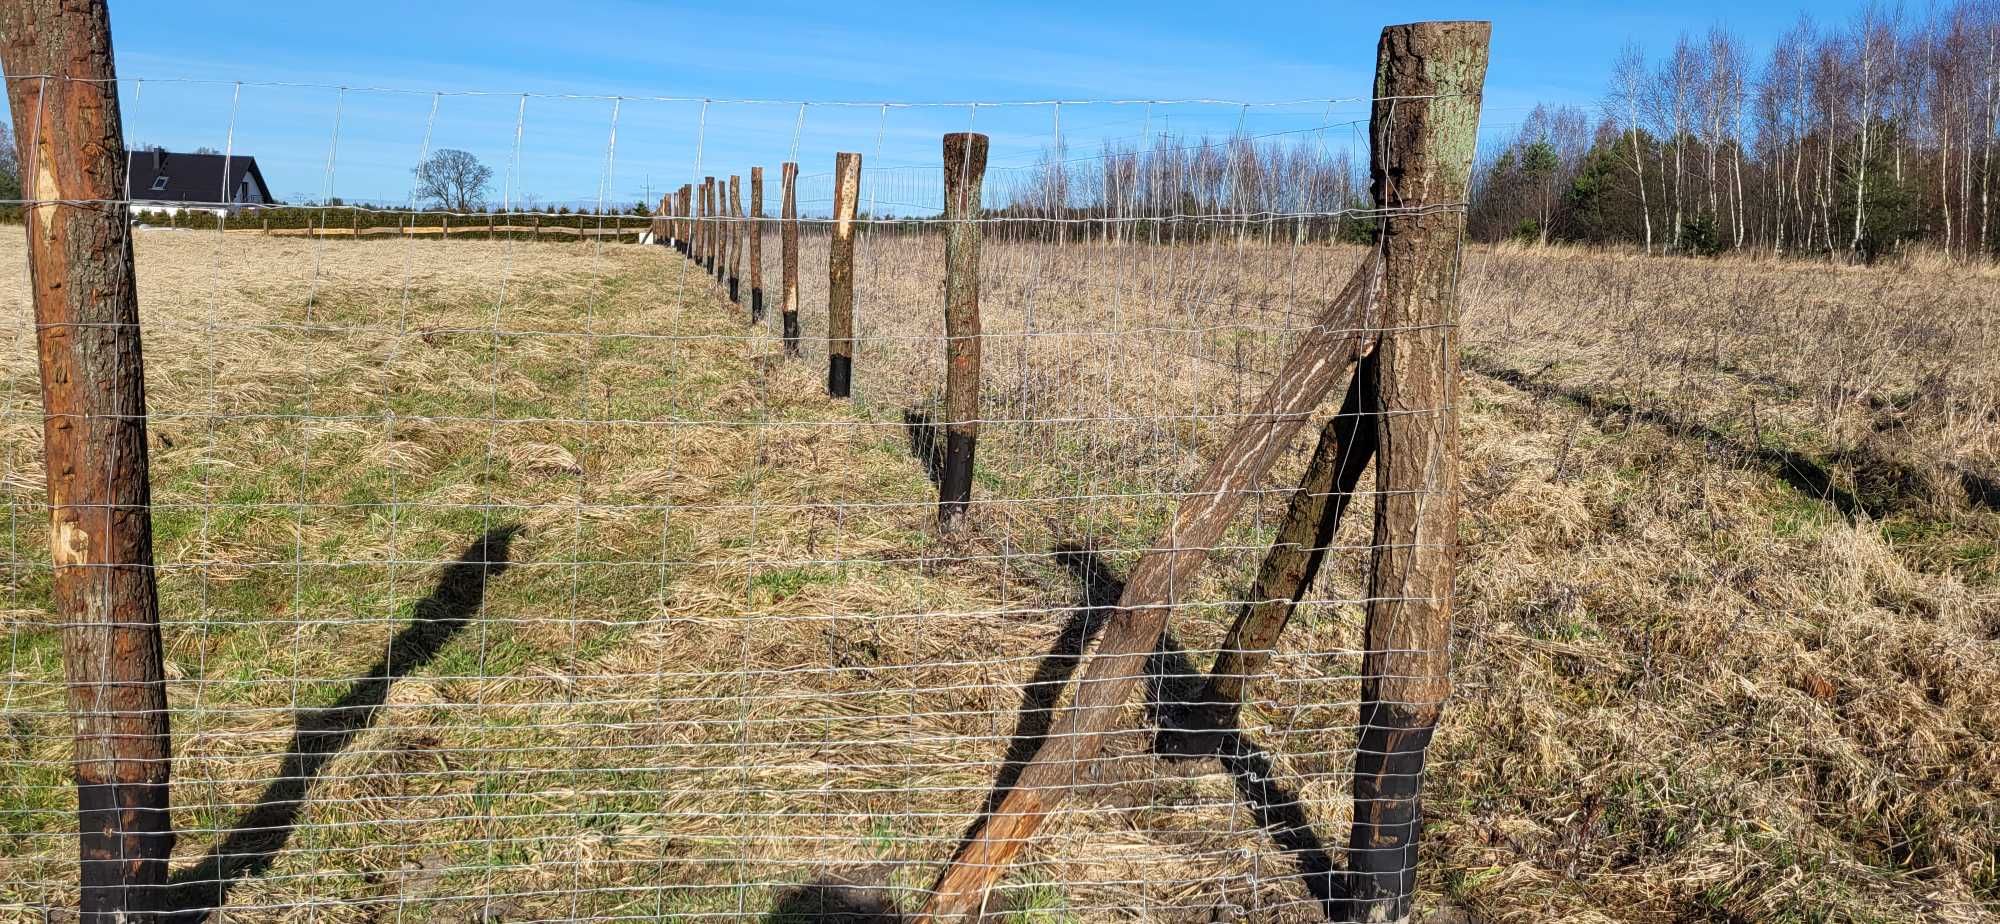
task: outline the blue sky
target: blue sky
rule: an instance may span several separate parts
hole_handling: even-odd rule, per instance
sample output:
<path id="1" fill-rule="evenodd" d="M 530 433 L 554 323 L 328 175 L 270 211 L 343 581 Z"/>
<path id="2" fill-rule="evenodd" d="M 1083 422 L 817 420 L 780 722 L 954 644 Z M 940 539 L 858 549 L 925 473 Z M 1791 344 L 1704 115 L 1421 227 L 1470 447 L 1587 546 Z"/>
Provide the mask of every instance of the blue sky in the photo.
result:
<path id="1" fill-rule="evenodd" d="M 1354 148 L 1367 104 L 1324 101 L 1367 96 L 1377 34 L 1383 24 L 1423 19 L 1484 18 L 1495 22 L 1484 126 L 1488 137 L 1508 130 L 1538 101 L 1595 105 L 1613 54 L 1629 39 L 1657 54 L 1680 32 L 1723 22 L 1744 35 L 1757 55 L 1799 15 L 1796 1 L 1770 4 L 1694 0 L 1629 9 L 1579 3 L 1282 4 L 1144 3 L 867 4 L 805 3 L 522 2 L 166 3 L 112 0 L 112 17 L 128 139 L 183 150 L 203 145 L 253 154 L 280 198 L 398 201 L 408 197 L 410 168 L 428 146 L 470 149 L 497 170 L 493 195 L 550 202 L 635 202 L 706 174 L 745 173 L 752 162 L 775 169 L 797 146 L 807 204 L 824 198 L 834 150 L 863 152 L 877 205 L 931 199 L 939 133 L 970 127 L 993 135 L 995 169 L 1029 164 L 1060 135 L 1073 157 L 1096 152 L 1099 140 L 1159 134 L 1291 133 Z M 796 102 L 700 103 L 700 98 L 787 101 L 1018 101 L 1193 98 L 1318 101 L 1296 106 L 1098 105 L 893 108 L 817 105 L 801 110 Z M 1846 5 L 1819 15 L 1851 16 Z"/>

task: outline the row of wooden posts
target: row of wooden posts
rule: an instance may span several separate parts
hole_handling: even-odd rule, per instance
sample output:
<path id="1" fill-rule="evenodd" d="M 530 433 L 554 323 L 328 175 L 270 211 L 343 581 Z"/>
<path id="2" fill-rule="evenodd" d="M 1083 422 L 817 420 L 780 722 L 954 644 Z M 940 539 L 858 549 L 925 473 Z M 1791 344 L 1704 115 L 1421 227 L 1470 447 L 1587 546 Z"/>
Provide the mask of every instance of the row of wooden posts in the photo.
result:
<path id="1" fill-rule="evenodd" d="M 1074 785 L 1077 767 L 1094 760 L 1168 628 L 1176 586 L 1186 586 L 1255 487 L 1344 375 L 1349 379 L 1341 409 L 1324 423 L 1304 476 L 1202 691 L 1172 726 L 1164 719 L 1155 747 L 1163 756 L 1223 755 L 1233 739 L 1247 679 L 1263 671 L 1293 609 L 1311 587 L 1365 468 L 1375 466 L 1377 486 L 1352 793 L 1354 808 L 1342 879 L 1330 871 L 1307 881 L 1332 921 L 1407 921 L 1415 885 L 1424 756 L 1450 686 L 1447 671 L 1458 496 L 1455 400 L 1457 362 L 1450 334 L 1457 260 L 1490 31 L 1487 23 L 1447 22 L 1389 27 L 1380 39 L 1371 132 L 1372 189 L 1380 220 L 1375 251 L 1324 306 L 1256 405 L 1226 438 L 1183 500 L 1166 535 L 1134 565 L 1073 696 L 1031 759 L 972 828 L 934 884 L 919 922 L 979 916 L 991 889 Z M 987 138 L 957 132 L 944 137 L 946 264 L 944 423 L 947 433 L 937 516 L 946 527 L 961 522 L 968 505 L 979 418 L 979 217 Z M 738 177 L 707 178 L 662 201 L 664 232 L 738 301 L 743 254 L 750 253 L 751 323 L 762 321 L 761 233 L 762 169 L 751 169 L 751 211 L 742 209 Z M 828 394 L 845 398 L 851 385 L 854 227 L 861 155 L 837 154 L 828 303 Z M 785 349 L 796 356 L 798 330 L 796 164 L 785 163 L 781 236 Z"/>
<path id="2" fill-rule="evenodd" d="M 979 296 L 982 191 L 989 141 L 985 134 L 965 132 L 944 135 L 946 305 L 946 372 L 943 396 L 945 447 L 939 462 L 939 521 L 948 528 L 961 522 L 969 504 L 980 417 L 981 335 Z M 724 285 L 729 302 L 740 304 L 747 281 L 749 324 L 764 324 L 766 314 L 763 279 L 764 167 L 752 166 L 749 172 L 749 209 L 745 212 L 740 175 L 704 177 L 700 184 L 686 184 L 661 199 L 653 226 L 654 238 L 683 254 Z M 854 329 L 853 324 L 855 233 L 862 161 L 860 153 L 837 152 L 828 267 L 828 336 L 826 390 L 834 398 L 850 397 L 853 378 Z M 786 355 L 800 356 L 798 163 L 781 163 L 780 267 L 780 331 Z"/>
<path id="3" fill-rule="evenodd" d="M 1037 752 L 974 826 L 936 881 L 920 922 L 979 914 L 990 890 L 1095 758 L 1164 635 L 1179 586 L 1185 588 L 1257 484 L 1350 368 L 1347 404 L 1328 423 L 1251 596 L 1283 605 L 1245 607 L 1216 667 L 1225 721 L 1302 593 L 1370 455 L 1377 481 L 1353 786 L 1354 814 L 1338 893 L 1330 873 L 1319 880 L 1331 920 L 1407 921 L 1414 893 L 1424 752 L 1445 702 L 1458 499 L 1452 289 L 1491 28 L 1483 22 L 1392 25 L 1380 37 L 1371 126 L 1372 191 L 1381 220 L 1375 249 L 1341 293 L 1326 302 L 1264 394 L 1220 444 L 1159 542 L 1134 565 L 1068 704 L 1053 721 Z M 106 5 L 65 0 L 0 0 L 0 48 L 24 180 L 51 538 L 53 608 L 61 630 L 78 809 L 80 924 L 145 924 L 180 919 L 168 905 L 172 748 L 152 539 L 146 393 L 116 77 Z M 964 512 L 977 430 L 979 197 L 987 139 L 965 133 L 945 137 L 947 252 L 946 422 L 954 448 L 938 511 L 948 521 Z M 751 171 L 751 209 L 742 210 L 739 181 L 680 189 L 663 223 L 682 252 L 736 286 L 749 253 L 752 318 L 761 310 L 761 170 Z M 838 155 L 830 272 L 828 393 L 845 397 L 851 384 L 854 227 L 861 157 Z M 784 337 L 794 353 L 798 342 L 796 164 L 784 164 Z"/>

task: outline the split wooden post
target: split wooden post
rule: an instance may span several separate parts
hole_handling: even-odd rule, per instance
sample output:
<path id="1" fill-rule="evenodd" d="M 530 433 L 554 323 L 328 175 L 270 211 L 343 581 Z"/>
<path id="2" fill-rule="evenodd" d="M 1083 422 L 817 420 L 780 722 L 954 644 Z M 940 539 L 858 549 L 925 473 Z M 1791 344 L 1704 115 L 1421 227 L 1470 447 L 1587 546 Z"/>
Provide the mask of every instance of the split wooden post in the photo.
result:
<path id="1" fill-rule="evenodd" d="M 1069 705 L 1053 724 L 1036 753 L 998 803 L 976 825 L 933 887 L 933 895 L 918 921 L 956 920 L 980 912 L 987 893 L 1080 776 L 1080 768 L 1095 759 L 1127 696 L 1143 675 L 1175 604 L 1174 588 L 1186 586 L 1243 502 L 1356 355 L 1361 331 L 1369 325 L 1377 292 L 1380 261 L 1369 258 L 1321 312 L 1264 394 L 1222 445 L 1199 480 L 1187 490 L 1163 541 L 1147 552 L 1135 566 Z"/>
<path id="2" fill-rule="evenodd" d="M 832 397 L 848 397 L 851 389 L 853 339 L 852 315 L 854 287 L 853 281 L 854 233 L 861 165 L 860 153 L 837 152 L 834 198 L 834 219 L 829 249 L 829 304 L 828 311 L 829 345 L 828 392 Z"/>
<path id="3" fill-rule="evenodd" d="M 1378 237 L 1386 274 L 1381 337 L 1375 364 L 1378 413 L 1377 499 L 1365 629 L 1366 640 L 1353 785 L 1354 817 L 1347 851 L 1351 890 L 1346 916 L 1352 920 L 1397 921 L 1407 919 L 1415 885 L 1424 754 L 1449 692 L 1449 645 L 1459 502 L 1456 394 L 1459 366 L 1453 329 L 1464 211 L 1487 65 L 1489 22 L 1431 22 L 1388 27 L 1380 37 L 1371 124 L 1371 170 L 1375 206 L 1384 213 Z"/>
<path id="4" fill-rule="evenodd" d="M 762 275 L 763 167 L 754 165 L 750 171 L 750 209 L 746 226 L 746 233 L 748 240 L 748 278 L 750 289 L 750 320 L 753 325 L 762 323 L 765 313 L 763 298 Z"/>
<path id="5" fill-rule="evenodd" d="M 784 162 L 781 167 L 782 204 L 781 209 L 781 293 L 782 337 L 786 354 L 796 357 L 800 354 L 799 297 L 799 225 L 796 194 L 798 167 L 797 162 Z"/>
<path id="6" fill-rule="evenodd" d="M 947 441 L 939 482 L 938 522 L 947 529 L 962 519 L 969 504 L 980 417 L 981 322 L 979 312 L 980 255 L 982 228 L 979 223 L 984 173 L 988 149 L 988 136 L 970 132 L 944 134 L 943 146 L 946 289 L 946 376 L 944 396 Z"/>
<path id="7" fill-rule="evenodd" d="M 728 180 L 728 203 L 725 208 L 726 218 L 725 235 L 728 264 L 726 272 L 728 297 L 731 302 L 741 302 L 739 286 L 741 277 L 743 242 L 742 236 L 743 224 L 741 220 L 743 214 L 740 175 L 731 175 Z"/>
<path id="8" fill-rule="evenodd" d="M 125 154 L 108 13 L 105 4 L 47 0 L 4 0 L 0 7 L 0 52 L 8 76 L 6 83 L 27 207 L 25 221 L 44 420 L 44 450 L 51 531 L 55 616 L 62 624 L 62 653 L 74 736 L 73 773 L 77 792 L 80 859 L 80 923 L 155 922 L 163 897 L 174 839 L 169 812 L 170 730 L 152 546 L 145 386 L 127 192 Z"/>

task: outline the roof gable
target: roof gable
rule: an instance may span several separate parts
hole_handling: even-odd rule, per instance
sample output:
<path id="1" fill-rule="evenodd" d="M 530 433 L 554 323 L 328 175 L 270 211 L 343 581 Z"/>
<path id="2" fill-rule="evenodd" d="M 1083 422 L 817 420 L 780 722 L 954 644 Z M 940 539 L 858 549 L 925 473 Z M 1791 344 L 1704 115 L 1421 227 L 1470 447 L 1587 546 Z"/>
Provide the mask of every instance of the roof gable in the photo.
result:
<path id="1" fill-rule="evenodd" d="M 242 201 L 236 194 L 248 177 L 263 204 L 273 199 L 252 155 L 188 154 L 148 149 L 127 151 L 127 200 L 146 202 L 181 202 L 219 205 Z"/>

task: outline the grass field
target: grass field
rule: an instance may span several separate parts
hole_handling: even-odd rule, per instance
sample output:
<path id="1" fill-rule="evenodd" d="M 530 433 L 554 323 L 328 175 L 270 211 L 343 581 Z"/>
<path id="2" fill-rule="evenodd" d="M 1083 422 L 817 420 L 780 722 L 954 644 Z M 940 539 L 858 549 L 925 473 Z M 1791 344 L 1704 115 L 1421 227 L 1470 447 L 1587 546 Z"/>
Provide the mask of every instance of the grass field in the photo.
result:
<path id="1" fill-rule="evenodd" d="M 855 401 L 823 398 L 824 239 L 805 246 L 806 357 L 791 360 L 687 262 L 659 247 L 459 241 L 335 241 L 163 231 L 138 239 L 154 466 L 155 527 L 174 719 L 178 895 L 240 921 L 508 921 L 591 918 L 803 920 L 816 899 L 911 903 L 983 803 L 1016 735 L 1031 728 L 1091 627 L 1076 617 L 1153 541 L 1204 457 L 1361 253 L 1270 244 L 989 244 L 985 271 L 988 415 L 969 530 L 940 537 L 904 414 L 934 402 L 941 366 L 941 244 L 918 236 L 863 241 Z M 1660 260 L 1552 251 L 1469 251 L 1462 283 L 1466 500 L 1452 704 L 1433 750 L 1421 907 L 1489 920 L 1980 921 L 2000 910 L 2000 306 L 1991 272 Z M 1245 719 L 1269 757 L 1179 764 L 1151 757 L 1142 702 L 999 899 L 1009 920 L 1317 920 L 1297 850 L 1279 846 L 1243 803 L 1252 777 L 1294 795 L 1327 846 L 1345 842 L 1367 516 L 1364 499 Z M 1 619 L 7 638 L 0 772 L 0 911 L 29 921 L 70 899 L 75 871 L 59 651 L 50 613 L 37 393 L 20 236 L 0 235 Z M 1174 612 L 1175 635 L 1196 670 L 1210 661 L 1304 462 L 1297 445 Z"/>

